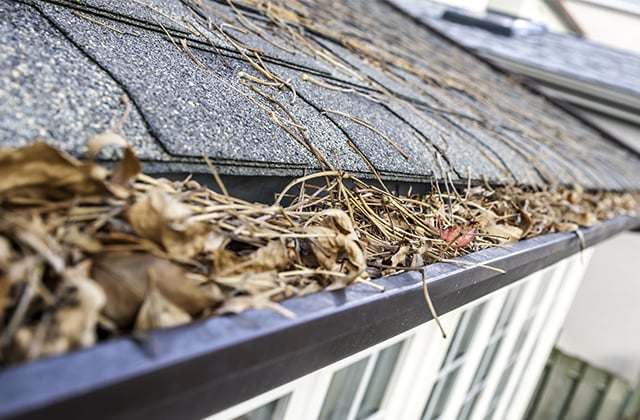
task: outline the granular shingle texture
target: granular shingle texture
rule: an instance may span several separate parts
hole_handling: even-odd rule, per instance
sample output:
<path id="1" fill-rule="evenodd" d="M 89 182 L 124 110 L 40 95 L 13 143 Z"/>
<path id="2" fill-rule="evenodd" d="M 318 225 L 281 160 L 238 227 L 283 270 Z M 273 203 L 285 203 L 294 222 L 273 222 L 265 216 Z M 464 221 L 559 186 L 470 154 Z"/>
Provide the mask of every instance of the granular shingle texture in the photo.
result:
<path id="1" fill-rule="evenodd" d="M 127 2 L 89 1 L 0 1 L 0 59 L 10 65 L 0 67 L 0 139 L 3 145 L 22 145 L 41 137 L 72 153 L 82 155 L 84 143 L 95 133 L 110 127 L 123 112 L 119 97 L 125 93 L 134 107 L 122 130 L 149 169 L 162 172 L 183 171 L 208 172 L 201 155 L 209 156 L 222 174 L 294 176 L 329 167 L 361 174 L 377 174 L 386 179 L 425 182 L 450 175 L 454 181 L 466 182 L 468 174 L 477 181 L 539 185 L 550 183 L 578 184 L 591 189 L 640 190 L 640 159 L 610 142 L 605 136 L 513 79 L 495 70 L 380 1 L 349 0 L 345 2 L 251 1 L 132 0 Z"/>

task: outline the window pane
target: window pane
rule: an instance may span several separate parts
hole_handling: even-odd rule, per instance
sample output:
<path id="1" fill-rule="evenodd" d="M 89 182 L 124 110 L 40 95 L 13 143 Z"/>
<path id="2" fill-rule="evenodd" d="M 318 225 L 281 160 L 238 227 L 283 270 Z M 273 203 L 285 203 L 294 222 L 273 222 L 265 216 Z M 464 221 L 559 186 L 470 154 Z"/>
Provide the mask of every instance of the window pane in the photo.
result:
<path id="1" fill-rule="evenodd" d="M 460 333 L 462 335 L 457 347 L 454 360 L 464 355 L 470 346 L 473 338 L 475 334 L 476 328 L 482 318 L 482 316 L 486 303 L 485 302 L 467 311 L 462 317 L 468 317 L 466 325 Z M 456 344 L 455 337 L 451 344 Z M 460 325 L 464 325 L 462 321 L 461 319 Z M 459 333 L 456 330 L 456 335 Z"/>
<path id="2" fill-rule="evenodd" d="M 404 342 L 400 342 L 383 350 L 380 353 L 361 405 L 358 412 L 357 419 L 359 420 L 364 419 L 378 411 L 384 395 Z"/>
<path id="3" fill-rule="evenodd" d="M 479 399 L 481 392 L 476 392 L 469 398 L 466 401 L 462 407 L 459 415 L 457 420 L 467 419 L 470 415 L 475 407 L 476 404 Z M 480 391 L 485 388 L 479 388 Z"/>
<path id="4" fill-rule="evenodd" d="M 518 286 L 510 290 L 505 301 L 492 335 L 506 327 L 510 322 L 514 311 L 516 307 L 516 303 L 522 294 L 523 288 L 522 286 Z"/>
<path id="5" fill-rule="evenodd" d="M 487 302 L 483 303 L 465 312 L 461 318 L 442 366 L 440 370 L 439 377 L 433 388 L 423 415 L 423 420 L 438 418 L 443 412 L 462 365 L 464 364 L 466 353 L 472 342 L 478 325 L 481 320 Z"/>
<path id="6" fill-rule="evenodd" d="M 235 420 L 280 420 L 283 418 L 285 409 L 289 400 L 290 394 L 287 395 L 264 405 L 236 418 Z"/>
<path id="7" fill-rule="evenodd" d="M 513 317 L 513 313 L 522 294 L 523 286 L 519 286 L 509 291 L 501 310 L 500 314 L 492 332 L 489 343 L 484 352 L 482 358 L 469 389 L 466 401 L 461 410 L 458 419 L 462 420 L 468 418 L 472 412 L 479 397 L 483 391 L 486 378 L 494 363 L 499 350 L 508 327 Z"/>
<path id="8" fill-rule="evenodd" d="M 422 420 L 438 419 L 442 414 L 445 408 L 448 398 L 457 378 L 460 368 L 458 368 L 451 372 L 446 377 L 439 380 L 434 387 L 434 390 L 437 386 L 439 397 L 435 402 L 430 400 Z M 432 397 L 435 397 L 434 393 L 432 393 Z"/>
<path id="9" fill-rule="evenodd" d="M 369 357 L 335 372 L 331 381 L 324 404 L 318 420 L 344 420 L 348 414 L 357 391 L 367 364 Z"/>

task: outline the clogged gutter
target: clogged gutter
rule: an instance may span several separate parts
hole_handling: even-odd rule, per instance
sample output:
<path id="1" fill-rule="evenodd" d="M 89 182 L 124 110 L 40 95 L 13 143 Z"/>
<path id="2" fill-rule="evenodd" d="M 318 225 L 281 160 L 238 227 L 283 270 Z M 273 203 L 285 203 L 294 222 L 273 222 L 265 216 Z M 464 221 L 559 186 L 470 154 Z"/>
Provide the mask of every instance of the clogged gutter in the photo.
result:
<path id="1" fill-rule="evenodd" d="M 453 184 L 434 188 L 431 194 L 400 196 L 343 173 L 332 171 L 310 175 L 292 182 L 272 205 L 252 203 L 229 196 L 221 184 L 222 194 L 188 180 L 173 182 L 144 175 L 134 154 L 126 145 L 123 159 L 110 171 L 91 161 L 80 161 L 40 142 L 25 148 L 0 150 L 0 364 L 8 364 L 58 354 L 122 334 L 177 325 L 199 318 L 257 308 L 270 308 L 286 316 L 292 315 L 275 302 L 325 289 L 338 289 L 357 282 L 370 283 L 372 278 L 451 259 L 477 250 L 551 232 L 576 230 L 580 226 L 590 226 L 616 215 L 638 213 L 639 195 L 608 192 L 592 192 L 556 187 L 533 191 L 517 187 L 469 187 L 459 192 Z M 90 142 L 90 156 L 106 144 L 126 144 L 118 135 L 108 132 Z"/>

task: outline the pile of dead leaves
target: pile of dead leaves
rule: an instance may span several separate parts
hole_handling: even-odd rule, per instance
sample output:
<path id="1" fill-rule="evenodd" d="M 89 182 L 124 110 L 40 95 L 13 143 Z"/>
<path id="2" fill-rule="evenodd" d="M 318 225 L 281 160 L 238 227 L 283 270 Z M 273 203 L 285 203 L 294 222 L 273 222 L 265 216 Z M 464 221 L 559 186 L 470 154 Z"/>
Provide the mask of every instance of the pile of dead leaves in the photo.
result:
<path id="1" fill-rule="evenodd" d="M 293 316 L 275 301 L 324 289 L 336 289 L 404 268 L 419 267 L 497 244 L 556 231 L 574 230 L 637 208 L 637 198 L 627 194 L 594 193 L 558 188 L 535 192 L 517 188 L 469 188 L 461 195 L 449 184 L 445 193 L 435 186 L 432 195 L 401 197 L 340 172 L 323 172 L 293 181 L 272 205 L 250 203 L 204 187 L 191 180 L 176 182 L 144 176 L 133 152 L 112 133 L 93 140 L 88 154 L 93 157 L 103 145 L 124 144 L 124 158 L 110 171 L 91 161 L 80 161 L 40 142 L 25 148 L 0 151 L 0 365 L 34 359 L 92 345 L 98 340 L 137 331 L 183 324 L 196 318 L 257 308 L 270 308 L 288 316 Z"/>

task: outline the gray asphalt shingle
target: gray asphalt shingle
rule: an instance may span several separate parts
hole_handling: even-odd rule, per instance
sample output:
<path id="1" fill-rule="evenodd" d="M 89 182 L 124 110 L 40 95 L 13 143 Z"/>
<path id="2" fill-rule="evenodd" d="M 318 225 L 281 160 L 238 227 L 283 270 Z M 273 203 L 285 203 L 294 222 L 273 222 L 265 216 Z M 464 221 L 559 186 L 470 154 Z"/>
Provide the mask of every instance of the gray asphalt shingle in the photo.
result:
<path id="1" fill-rule="evenodd" d="M 640 161 L 606 140 L 601 134 L 513 80 L 501 74 L 382 3 L 354 0 L 338 4 L 320 3 L 275 18 L 247 3 L 241 7 L 243 18 L 225 2 L 206 1 L 202 8 L 189 1 L 161 0 L 118 2 L 91 0 L 82 3 L 35 1 L 22 3 L 0 0 L 0 56 L 11 65 L 0 68 L 0 141 L 5 145 L 20 145 L 42 137 L 75 154 L 81 154 L 84 142 L 94 133 L 108 128 L 123 110 L 117 99 L 125 92 L 132 100 L 134 111 L 122 130 L 150 170 L 163 172 L 180 171 L 208 172 L 200 156 L 209 155 L 222 173 L 244 175 L 300 175 L 304 169 L 321 169 L 321 165 L 307 145 L 313 145 L 334 167 L 360 174 L 370 172 L 362 152 L 384 178 L 424 182 L 443 177 L 441 167 L 462 183 L 469 169 L 473 179 L 538 185 L 548 182 L 579 183 L 587 187 L 614 189 L 640 189 Z M 335 110 L 367 121 L 369 128 L 346 116 L 322 110 Z M 188 52 L 176 48 L 164 33 L 167 29 L 178 46 L 188 43 Z M 324 86 L 301 79 L 304 73 Z M 277 79 L 256 68 L 264 65 Z M 396 143 L 401 153 L 387 139 Z"/>

